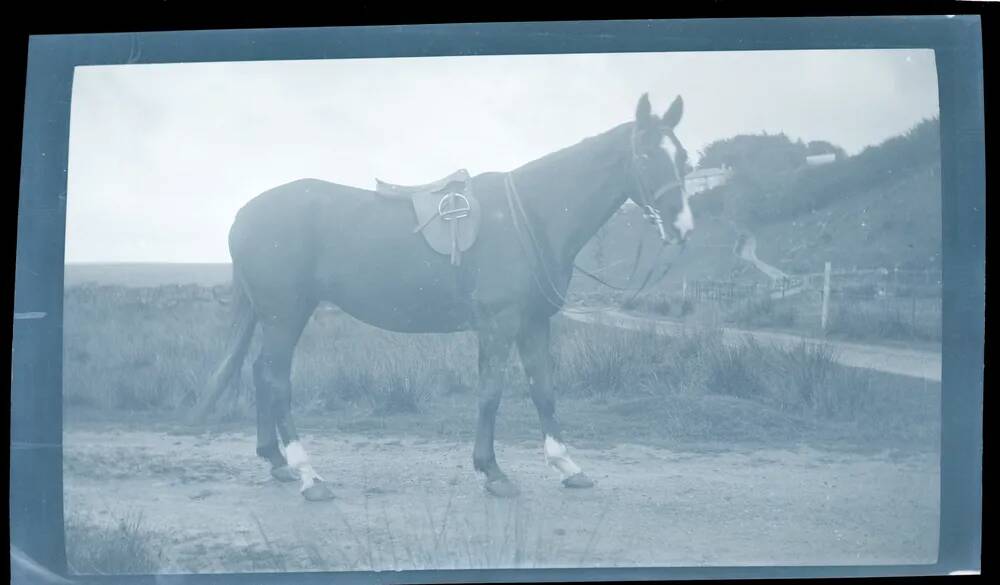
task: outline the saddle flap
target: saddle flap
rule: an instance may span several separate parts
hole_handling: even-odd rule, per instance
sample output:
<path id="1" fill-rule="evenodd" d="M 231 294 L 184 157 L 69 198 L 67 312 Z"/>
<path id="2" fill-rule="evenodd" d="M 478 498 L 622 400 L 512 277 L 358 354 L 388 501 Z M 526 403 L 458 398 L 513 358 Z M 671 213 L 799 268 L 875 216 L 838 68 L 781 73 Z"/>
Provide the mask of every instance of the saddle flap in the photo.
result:
<path id="1" fill-rule="evenodd" d="M 454 230 L 457 247 L 460 252 L 464 252 L 471 248 L 477 237 L 481 220 L 481 209 L 478 200 L 469 194 L 465 194 L 469 204 L 468 216 L 447 220 L 439 215 L 439 207 L 443 197 L 448 196 L 430 192 L 420 192 L 411 196 L 418 226 L 423 226 L 421 232 L 427 242 L 433 250 L 441 254 L 450 255 L 452 251 Z"/>

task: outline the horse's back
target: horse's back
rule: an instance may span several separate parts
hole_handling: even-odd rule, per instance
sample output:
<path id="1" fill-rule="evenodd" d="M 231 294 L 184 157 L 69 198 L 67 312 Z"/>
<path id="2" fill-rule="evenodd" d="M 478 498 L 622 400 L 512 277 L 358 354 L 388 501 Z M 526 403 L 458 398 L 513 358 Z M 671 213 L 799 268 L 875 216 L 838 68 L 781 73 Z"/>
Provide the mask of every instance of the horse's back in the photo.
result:
<path id="1" fill-rule="evenodd" d="M 239 210 L 230 231 L 230 250 L 234 257 L 241 252 L 250 253 L 258 252 L 260 247 L 288 245 L 294 240 L 305 240 L 316 235 L 316 231 L 323 228 L 318 222 L 341 219 L 346 221 L 354 211 L 370 203 L 375 192 L 312 178 L 307 178 L 286 183 L 270 189 L 254 197 Z M 324 229 L 331 229 L 337 226 L 327 225 Z M 337 213 L 329 213 L 329 209 L 336 209 Z"/>
<path id="2" fill-rule="evenodd" d="M 371 196 L 374 192 L 312 178 L 305 178 L 286 183 L 267 190 L 253 198 L 239 210 L 235 224 L 262 221 L 273 225 L 277 219 L 288 218 L 301 218 L 315 208 L 331 201 L 335 201 L 340 205 L 358 204 Z"/>
<path id="3" fill-rule="evenodd" d="M 276 311 L 294 299 L 307 302 L 329 300 L 350 314 L 373 325 L 397 331 L 451 331 L 466 328 L 471 318 L 467 302 L 460 301 L 466 286 L 459 283 L 470 275 L 459 277 L 446 256 L 434 252 L 414 230 L 416 218 L 410 201 L 390 200 L 365 190 L 314 179 L 303 179 L 272 188 L 253 199 L 240 210 L 230 232 L 230 249 L 234 264 L 249 287 L 264 304 L 277 304 Z"/>
<path id="4" fill-rule="evenodd" d="M 314 268 L 316 256 L 321 243 L 323 229 L 317 218 L 330 215 L 323 210 L 332 206 L 346 210 L 361 204 L 364 198 L 363 190 L 315 179 L 301 179 L 272 188 L 253 198 L 238 211 L 229 233 L 229 248 L 233 263 L 242 278 L 255 289 L 274 289 L 284 287 L 305 292 Z"/>

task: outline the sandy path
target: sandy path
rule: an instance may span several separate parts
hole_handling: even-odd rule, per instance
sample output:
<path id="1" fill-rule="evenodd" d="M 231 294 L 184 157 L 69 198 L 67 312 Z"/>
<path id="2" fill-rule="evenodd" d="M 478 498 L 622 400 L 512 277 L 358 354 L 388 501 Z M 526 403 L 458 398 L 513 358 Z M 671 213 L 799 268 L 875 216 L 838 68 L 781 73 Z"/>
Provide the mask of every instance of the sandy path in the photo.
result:
<path id="1" fill-rule="evenodd" d="M 792 277 L 779 269 L 765 262 L 758 257 L 756 253 L 756 239 L 753 235 L 749 235 L 739 253 L 740 258 L 751 263 L 760 271 L 770 278 L 774 282 L 783 281 L 790 282 Z M 805 285 L 799 284 L 796 286 L 789 287 L 782 290 L 777 290 L 769 293 L 770 298 L 777 300 L 787 298 L 805 291 Z"/>
<path id="2" fill-rule="evenodd" d="M 738 256 L 754 265 L 759 270 L 773 280 L 778 280 L 791 278 L 787 274 L 775 267 L 760 260 L 756 254 L 756 238 L 752 235 L 747 235 L 739 251 Z"/>
<path id="3" fill-rule="evenodd" d="M 498 443 L 498 459 L 523 490 L 517 500 L 499 500 L 485 495 L 470 462 L 471 445 L 409 438 L 377 441 L 350 435 L 305 437 L 318 470 L 335 486 L 337 500 L 310 504 L 298 496 L 297 486 L 271 481 L 263 463 L 255 458 L 252 434 L 190 435 L 114 430 L 66 430 L 64 491 L 66 513 L 98 524 L 141 511 L 146 527 L 155 530 L 163 552 L 163 572 L 383 569 L 536 566 L 737 565 L 750 564 L 905 564 L 934 562 L 937 548 L 939 477 L 937 457 L 845 454 L 810 449 L 712 452 L 679 452 L 630 444 L 602 450 L 574 449 L 573 455 L 598 483 L 593 490 L 571 491 L 561 488 L 554 473 L 543 464 L 540 445 Z"/>
<path id="4" fill-rule="evenodd" d="M 834 349 L 834 360 L 843 365 L 941 382 L 941 353 L 819 339 L 778 332 L 754 331 L 725 327 L 722 330 L 724 342 L 728 344 L 739 343 L 748 336 L 759 342 L 787 349 L 793 348 L 804 342 L 822 343 Z M 620 328 L 640 330 L 651 329 L 662 335 L 679 335 L 689 328 L 685 324 L 667 320 L 629 314 L 619 310 L 610 308 L 602 311 L 584 312 L 564 312 L 563 316 L 577 321 L 607 325 Z"/>

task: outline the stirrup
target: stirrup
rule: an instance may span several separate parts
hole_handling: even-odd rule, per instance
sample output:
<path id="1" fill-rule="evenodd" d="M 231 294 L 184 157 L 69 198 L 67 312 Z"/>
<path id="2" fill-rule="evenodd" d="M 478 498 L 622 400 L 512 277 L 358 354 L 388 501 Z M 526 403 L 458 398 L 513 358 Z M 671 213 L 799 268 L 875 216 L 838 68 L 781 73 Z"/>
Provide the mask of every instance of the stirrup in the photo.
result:
<path id="1" fill-rule="evenodd" d="M 471 212 L 471 204 L 465 195 L 458 193 L 450 193 L 443 196 L 439 202 L 438 207 L 438 216 L 445 221 L 450 221 L 460 219 L 468 216 Z M 455 207 L 455 200 L 457 197 L 463 202 L 459 205 Z M 450 209 L 445 209 L 446 202 L 454 206 Z"/>

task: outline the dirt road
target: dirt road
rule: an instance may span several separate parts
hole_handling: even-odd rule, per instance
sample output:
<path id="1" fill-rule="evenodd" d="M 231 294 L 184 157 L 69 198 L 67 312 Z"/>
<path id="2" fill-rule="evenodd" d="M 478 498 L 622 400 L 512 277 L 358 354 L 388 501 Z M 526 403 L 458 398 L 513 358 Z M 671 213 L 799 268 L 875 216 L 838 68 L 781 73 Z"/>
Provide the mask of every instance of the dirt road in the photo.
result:
<path id="1" fill-rule="evenodd" d="M 730 328 L 722 328 L 723 338 L 727 344 L 739 343 L 748 336 L 759 342 L 782 348 L 794 348 L 804 341 L 830 345 L 834 350 L 834 360 L 843 365 L 941 382 L 941 353 L 818 339 L 777 332 L 753 331 Z M 578 321 L 638 330 L 652 329 L 663 335 L 681 335 L 687 328 L 684 323 L 629 314 L 619 310 L 610 308 L 602 311 L 582 312 L 564 312 L 563 316 Z"/>
<path id="2" fill-rule="evenodd" d="M 756 238 L 752 235 L 748 235 L 742 240 L 742 244 L 738 251 L 738 256 L 742 259 L 752 264 L 759 270 L 773 280 L 787 279 L 789 276 L 778 268 L 764 262 L 757 257 L 756 252 Z"/>
<path id="3" fill-rule="evenodd" d="M 305 442 L 318 469 L 336 489 L 336 501 L 310 504 L 299 496 L 296 484 L 275 483 L 255 455 L 252 434 L 193 435 L 119 429 L 108 427 L 65 430 L 65 507 L 67 515 L 93 524 L 111 523 L 125 515 L 142 514 L 143 525 L 155 531 L 150 544 L 162 548 L 162 572 L 187 572 L 441 568 L 776 564 L 796 565 L 933 563 L 937 551 L 939 472 L 936 455 L 858 454 L 800 448 L 781 450 L 673 451 L 636 445 L 572 450 L 573 456 L 598 483 L 594 489 L 574 492 L 560 487 L 557 476 L 544 465 L 540 445 L 498 443 L 498 458 L 522 489 L 521 498 L 501 501 L 486 495 L 470 466 L 470 444 L 398 437 L 376 441 L 358 435 L 306 435 Z"/>

